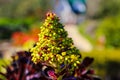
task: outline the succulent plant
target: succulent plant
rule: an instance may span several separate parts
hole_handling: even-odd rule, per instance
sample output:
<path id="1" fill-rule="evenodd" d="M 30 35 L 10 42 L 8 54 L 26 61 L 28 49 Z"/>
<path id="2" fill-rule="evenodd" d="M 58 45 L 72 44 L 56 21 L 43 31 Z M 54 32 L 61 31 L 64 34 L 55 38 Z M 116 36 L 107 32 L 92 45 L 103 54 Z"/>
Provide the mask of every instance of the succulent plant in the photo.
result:
<path id="1" fill-rule="evenodd" d="M 85 70 L 81 70 L 84 69 L 89 66 L 88 65 L 92 63 L 93 59 L 88 57 L 82 62 L 81 59 L 81 55 L 79 50 L 74 46 L 73 41 L 70 37 L 66 36 L 68 35 L 64 28 L 64 24 L 63 26 L 59 21 L 59 19 L 54 13 L 49 12 L 46 16 L 47 16 L 44 23 L 43 24 L 40 28 L 39 38 L 38 42 L 37 42 L 35 47 L 34 47 L 30 50 L 32 54 L 32 61 L 36 64 L 40 62 L 41 63 L 45 63 L 49 65 L 54 68 L 58 78 L 62 77 L 62 79 L 66 78 L 71 76 L 75 78 L 76 76 L 76 79 L 84 75 L 86 75 L 86 78 L 88 73 L 80 74 Z M 79 78 L 82 80 L 85 78 Z M 85 66 L 83 68 L 83 65 L 87 65 Z"/>
<path id="2" fill-rule="evenodd" d="M 93 62 L 93 58 L 89 57 L 85 57 L 82 62 L 81 57 L 80 51 L 74 46 L 72 39 L 68 37 L 63 25 L 59 22 L 59 18 L 53 13 L 49 12 L 48 14 L 47 12 L 47 18 L 46 18 L 44 23 L 43 24 L 40 28 L 39 38 L 38 42 L 34 45 L 34 47 L 29 50 L 31 51 L 26 51 L 18 52 L 14 57 L 13 55 L 13 60 L 9 66 L 5 67 L 6 69 L 6 73 L 0 73 L 2 75 L 8 80 L 100 80 L 100 78 L 95 76 L 94 77 L 94 72 L 92 69 L 88 68 L 91 63 Z"/>
<path id="3" fill-rule="evenodd" d="M 32 60 L 34 63 L 43 62 L 48 64 L 53 67 L 55 67 L 57 73 L 59 73 L 62 69 L 60 68 L 63 63 L 64 65 L 64 67 L 68 67 L 70 65 L 71 67 L 72 65 L 71 70 L 74 70 L 75 66 L 76 68 L 78 63 L 79 65 L 81 61 L 81 55 L 79 51 L 73 44 L 73 43 L 72 39 L 67 36 L 67 32 L 65 30 L 63 25 L 59 22 L 59 18 L 53 13 L 47 13 L 47 19 L 46 17 L 45 21 L 41 27 L 40 26 L 39 40 L 36 44 L 36 46 L 31 49 L 32 55 Z"/>

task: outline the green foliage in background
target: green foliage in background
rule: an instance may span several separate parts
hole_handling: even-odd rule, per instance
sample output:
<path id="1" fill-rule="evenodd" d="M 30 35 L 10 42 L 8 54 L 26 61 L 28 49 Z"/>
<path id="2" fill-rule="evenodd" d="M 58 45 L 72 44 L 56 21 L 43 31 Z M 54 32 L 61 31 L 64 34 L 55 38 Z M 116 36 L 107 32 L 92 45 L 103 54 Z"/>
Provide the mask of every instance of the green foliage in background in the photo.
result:
<path id="1" fill-rule="evenodd" d="M 24 31 L 22 32 L 27 31 L 28 31 L 33 23 L 37 20 L 33 18 L 16 19 L 5 18 L 1 18 L 0 21 L 0 39 L 9 39 L 11 37 L 12 33 L 16 32 L 17 31 Z"/>
<path id="2" fill-rule="evenodd" d="M 97 30 L 96 33 L 98 37 L 102 35 L 103 36 L 105 36 L 106 40 L 106 46 L 108 47 L 112 47 L 119 48 L 120 46 L 120 17 L 119 19 L 120 15 L 117 16 L 113 17 L 108 17 L 102 20 L 99 25 Z"/>
<path id="3" fill-rule="evenodd" d="M 52 7 L 51 2 L 50 0 L 1 0 L 0 3 L 0 39 L 9 39 L 12 33 L 16 31 L 25 31 L 30 30 L 28 29 L 32 26 L 29 26 L 35 22 L 41 21 L 45 18 L 41 15 L 44 15 L 49 9 L 50 11 Z"/>
<path id="4" fill-rule="evenodd" d="M 50 2 L 52 1 L 48 0 L 1 0 L 0 3 L 0 17 L 4 17 L 15 18 L 23 18 L 31 16 L 29 17 L 35 17 L 40 19 L 44 18 L 41 16 L 44 15 L 47 11 L 51 9 L 51 3 Z"/>
<path id="5" fill-rule="evenodd" d="M 119 77 L 119 74 L 118 74 L 120 71 L 120 67 L 119 69 L 120 63 L 120 56 L 119 58 L 120 54 L 120 50 L 118 49 L 105 49 L 103 50 L 94 50 L 90 52 L 81 52 L 82 54 L 82 58 L 86 57 L 84 56 L 89 56 L 94 58 L 95 59 L 92 67 L 95 69 L 97 75 L 98 74 L 100 77 L 101 75 L 102 80 L 106 80 L 104 79 L 109 76 L 110 78 L 110 80 L 120 80 L 115 78 Z M 115 79 L 112 79 L 113 78 Z"/>
<path id="6" fill-rule="evenodd" d="M 120 0 L 108 0 L 104 1 L 106 0 L 101 0 L 100 7 L 98 10 L 97 15 L 96 13 L 95 17 L 100 18 L 108 16 L 114 16 L 120 13 Z"/>

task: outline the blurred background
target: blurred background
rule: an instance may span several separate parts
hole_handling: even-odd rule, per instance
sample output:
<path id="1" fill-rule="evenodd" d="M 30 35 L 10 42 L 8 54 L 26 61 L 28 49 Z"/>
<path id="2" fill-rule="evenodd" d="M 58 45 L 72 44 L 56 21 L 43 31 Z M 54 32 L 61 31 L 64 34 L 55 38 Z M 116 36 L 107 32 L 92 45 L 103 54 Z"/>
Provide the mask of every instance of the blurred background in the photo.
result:
<path id="1" fill-rule="evenodd" d="M 60 18 L 61 23 L 65 24 L 65 28 L 68 32 L 68 36 L 72 38 L 74 42 L 75 46 L 79 48 L 83 58 L 86 56 L 90 56 L 94 58 L 95 59 L 94 64 L 90 66 L 93 67 L 98 75 L 103 79 L 101 80 L 120 80 L 120 5 L 120 0 L 105 0 L 107 1 L 101 0 L 0 0 L 0 71 L 4 71 L 4 69 L 2 69 L 1 65 L 5 65 L 9 64 L 9 61 L 12 55 L 14 55 L 16 51 L 25 50 L 27 50 L 32 47 L 32 46 L 38 39 L 39 28 L 42 24 L 43 23 L 45 18 L 45 14 L 50 11 L 56 13 Z"/>

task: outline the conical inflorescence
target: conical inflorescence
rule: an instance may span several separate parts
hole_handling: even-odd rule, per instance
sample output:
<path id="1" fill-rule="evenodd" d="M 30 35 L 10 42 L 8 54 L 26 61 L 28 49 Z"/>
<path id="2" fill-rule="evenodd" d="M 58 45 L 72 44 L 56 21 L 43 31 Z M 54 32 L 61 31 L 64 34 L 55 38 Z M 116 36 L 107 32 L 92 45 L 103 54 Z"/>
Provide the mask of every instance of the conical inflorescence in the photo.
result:
<path id="1" fill-rule="evenodd" d="M 44 62 L 54 67 L 58 68 L 62 67 L 60 66 L 62 65 L 66 66 L 71 65 L 72 67 L 76 67 L 77 64 L 80 64 L 80 59 L 81 61 L 80 57 L 81 57 L 79 50 L 74 46 L 73 41 L 70 37 L 69 39 L 67 32 L 65 30 L 63 25 L 59 22 L 59 18 L 53 13 L 49 13 L 51 12 L 47 13 L 47 19 L 46 17 L 45 21 L 41 27 L 40 26 L 39 40 L 36 44 L 36 46 L 31 49 L 32 55 L 32 59 L 34 63 L 43 62 L 44 64 Z"/>

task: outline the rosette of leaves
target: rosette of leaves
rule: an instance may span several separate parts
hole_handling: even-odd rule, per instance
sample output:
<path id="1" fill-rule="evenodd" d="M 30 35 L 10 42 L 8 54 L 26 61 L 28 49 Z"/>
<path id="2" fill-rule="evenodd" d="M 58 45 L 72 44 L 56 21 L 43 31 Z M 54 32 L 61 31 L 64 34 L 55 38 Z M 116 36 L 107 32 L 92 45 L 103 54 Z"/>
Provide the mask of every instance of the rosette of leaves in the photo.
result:
<path id="1" fill-rule="evenodd" d="M 13 57 L 12 55 L 13 60 L 10 65 L 6 66 L 2 66 L 6 69 L 6 73 L 0 72 L 0 76 L 1 74 L 4 78 L 4 79 L 0 77 L 0 80 L 100 80 L 100 78 L 94 75 L 94 70 L 89 68 L 88 68 L 91 63 L 93 62 L 93 58 L 87 57 L 85 57 L 83 61 L 78 65 L 77 64 L 78 68 L 75 68 L 72 74 L 70 74 L 68 70 L 69 70 L 70 66 L 68 67 L 63 68 L 61 72 L 58 74 L 56 74 L 54 68 L 50 66 L 45 63 L 40 63 L 34 64 L 31 60 L 31 53 L 26 51 L 22 51 L 18 52 Z M 64 67 L 64 63 L 62 66 L 61 64 L 61 68 Z M 65 75 L 61 76 L 60 75 L 64 74 Z"/>
<path id="2" fill-rule="evenodd" d="M 94 59 L 90 57 L 85 57 L 83 60 L 79 65 L 77 65 L 78 66 L 78 68 L 75 68 L 72 74 L 70 74 L 67 72 L 68 68 L 65 68 L 61 73 L 62 74 L 64 73 L 65 75 L 62 77 L 62 79 L 60 79 L 60 80 L 101 80 L 101 78 L 95 75 L 95 73 L 94 70 L 88 67 L 90 66 L 90 64 L 93 62 Z M 59 80 L 59 79 L 58 79 Z"/>
<path id="3" fill-rule="evenodd" d="M 71 66 L 71 68 L 67 71 L 72 72 L 73 69 L 77 67 L 77 64 L 80 64 L 81 59 L 81 55 L 78 49 L 74 46 L 73 41 L 70 37 L 69 39 L 67 32 L 65 30 L 63 25 L 59 22 L 59 18 L 53 13 L 49 12 L 48 14 L 47 12 L 47 19 L 46 17 L 45 21 L 41 27 L 40 26 L 39 40 L 36 44 L 36 46 L 31 49 L 32 55 L 32 61 L 35 63 L 41 62 L 46 63 L 55 68 L 55 69 L 57 73 L 61 72 L 61 65 L 64 65 L 64 67 L 68 67 Z"/>
<path id="4" fill-rule="evenodd" d="M 11 65 L 6 66 L 2 66 L 6 69 L 6 73 L 0 72 L 0 76 L 1 74 L 4 78 L 4 79 L 0 77 L 0 80 L 5 80 L 3 79 L 10 80 L 100 80 L 100 78 L 94 75 L 94 73 L 93 69 L 88 68 L 89 65 L 93 62 L 93 58 L 87 57 L 78 65 L 78 68 L 75 68 L 72 74 L 68 74 L 70 73 L 68 71 L 70 66 L 65 68 L 64 67 L 62 71 L 60 72 L 62 73 L 56 74 L 54 68 L 50 66 L 45 63 L 40 63 L 34 64 L 31 60 L 31 53 L 26 51 L 19 51 L 21 52 L 17 52 L 17 54 L 13 56 L 12 55 L 13 61 L 12 60 Z M 63 76 L 59 77 L 60 75 L 64 74 Z M 64 66 L 63 64 L 61 67 Z"/>
<path id="5" fill-rule="evenodd" d="M 50 79 L 54 80 L 56 79 L 56 75 L 54 69 L 51 67 L 45 64 L 40 63 L 36 64 L 34 64 L 31 60 L 31 53 L 26 51 L 19 51 L 21 52 L 16 52 L 18 53 L 13 56 L 12 57 L 13 60 L 10 65 L 4 66 L 2 67 L 5 68 L 6 72 L 4 73 L 5 72 L 0 72 L 0 75 L 3 76 L 3 77 L 4 78 L 0 77 L 0 80 L 50 80 Z"/>

